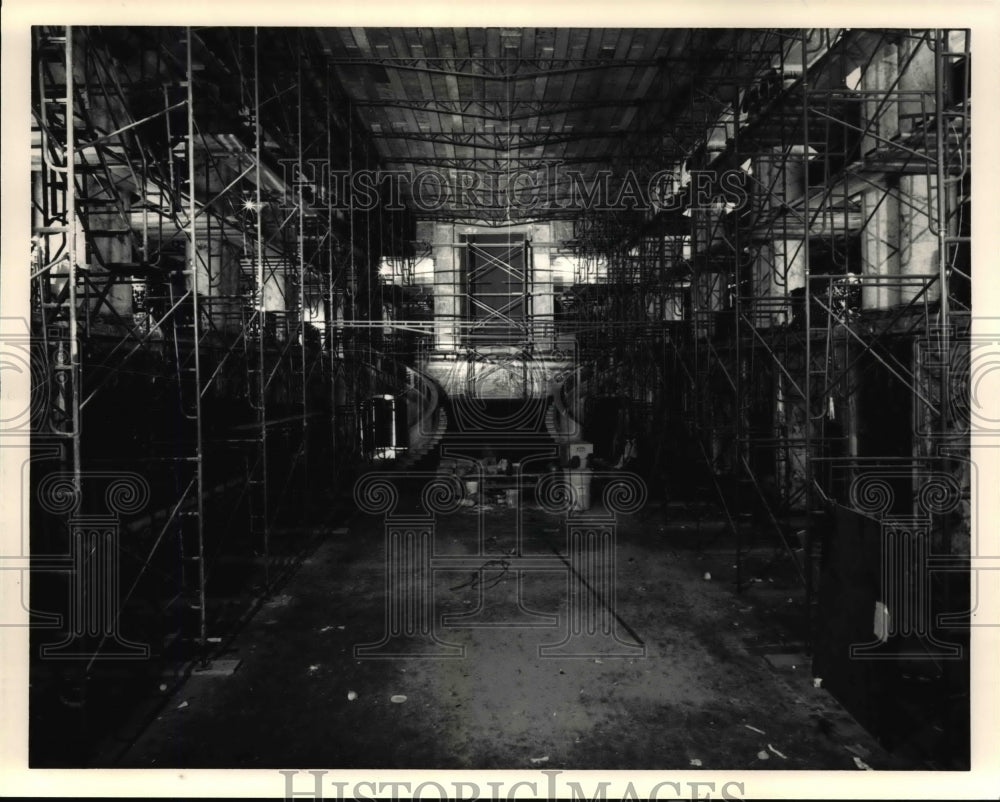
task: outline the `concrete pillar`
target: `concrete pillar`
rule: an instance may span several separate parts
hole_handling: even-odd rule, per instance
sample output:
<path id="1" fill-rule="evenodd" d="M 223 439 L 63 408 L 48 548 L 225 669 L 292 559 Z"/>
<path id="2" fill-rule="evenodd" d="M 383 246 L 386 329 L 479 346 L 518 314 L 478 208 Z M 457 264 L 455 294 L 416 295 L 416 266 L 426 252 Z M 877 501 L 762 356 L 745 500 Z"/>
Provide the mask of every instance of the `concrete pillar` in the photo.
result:
<path id="1" fill-rule="evenodd" d="M 789 322 L 791 315 L 790 292 L 805 287 L 806 248 L 801 238 L 790 239 L 787 235 L 789 228 L 802 229 L 803 225 L 797 213 L 780 211 L 782 206 L 802 198 L 804 191 L 804 175 L 806 167 L 806 156 L 801 147 L 792 147 L 759 156 L 752 165 L 757 187 L 752 199 L 756 236 L 764 240 L 757 251 L 754 270 L 753 293 L 755 299 L 754 322 L 762 328 Z"/>
<path id="2" fill-rule="evenodd" d="M 770 273 L 771 322 L 775 325 L 790 322 L 793 312 L 791 302 L 792 292 L 805 288 L 806 282 L 806 245 L 802 239 L 777 239 L 772 242 L 775 269 Z"/>
<path id="3" fill-rule="evenodd" d="M 124 320 L 131 322 L 134 309 L 132 287 L 129 275 L 118 274 L 117 280 L 111 287 L 107 295 L 107 301 Z M 107 237 L 95 238 L 94 245 L 101 250 L 106 262 L 126 263 L 132 260 L 131 238 L 126 237 Z M 102 279 L 97 272 L 97 266 L 93 265 L 93 273 L 96 285 L 100 287 L 105 280 L 109 280 L 113 277 L 109 275 Z M 98 310 L 98 314 L 103 316 L 108 314 L 107 307 L 102 305 Z"/>
<path id="4" fill-rule="evenodd" d="M 793 312 L 791 299 L 793 291 L 805 288 L 806 260 L 806 248 L 802 239 L 777 239 L 761 244 L 757 252 L 754 269 L 753 292 L 755 298 L 754 323 L 761 328 L 790 323 Z"/>
<path id="5" fill-rule="evenodd" d="M 714 333 L 714 313 L 723 307 L 724 278 L 726 274 L 719 272 L 714 272 L 701 270 L 696 272 L 692 279 L 693 302 L 692 304 L 695 317 L 695 329 L 697 337 L 711 337 Z"/>
<path id="6" fill-rule="evenodd" d="M 899 183 L 899 272 L 902 277 L 911 279 L 899 289 L 899 302 L 906 304 L 918 295 L 933 275 L 938 274 L 938 241 L 930 226 L 931 217 L 935 215 L 937 185 L 936 176 L 918 175 L 901 175 Z M 936 282 L 922 295 L 921 302 L 934 302 L 940 298 L 940 284 Z"/>
<path id="7" fill-rule="evenodd" d="M 678 322 L 683 320 L 684 302 L 684 297 L 683 290 L 678 291 L 669 291 L 665 294 L 662 319 L 667 322 Z"/>
<path id="8" fill-rule="evenodd" d="M 773 273 L 775 269 L 774 262 L 774 249 L 771 242 L 763 242 L 757 247 L 755 256 L 751 289 L 753 299 L 753 307 L 751 313 L 751 319 L 756 327 L 763 328 L 768 328 L 771 322 L 769 297 Z"/>
<path id="9" fill-rule="evenodd" d="M 240 309 L 242 304 L 240 258 L 241 249 L 225 240 L 222 244 L 221 262 L 219 271 L 220 281 L 220 292 L 226 296 L 225 312 L 226 316 L 224 324 L 228 329 L 238 329 L 242 327 Z"/>
<path id="10" fill-rule="evenodd" d="M 862 308 L 866 310 L 875 309 L 887 309 L 899 302 L 899 288 L 884 280 L 885 277 L 898 275 L 899 269 L 899 258 L 898 245 L 900 240 L 898 200 L 894 193 L 875 188 L 862 193 L 862 216 L 866 223 L 861 235 L 862 259 L 862 276 L 875 278 L 862 278 Z"/>
<path id="11" fill-rule="evenodd" d="M 757 188 L 753 195 L 752 208 L 755 214 L 759 215 L 779 209 L 783 203 L 789 203 L 802 197 L 804 189 L 805 155 L 801 146 L 794 146 L 783 149 L 777 147 L 769 153 L 759 155 L 753 160 L 752 167 L 754 181 L 751 185 Z"/>
<path id="12" fill-rule="evenodd" d="M 934 88 L 935 84 L 935 54 L 925 39 L 906 35 L 898 48 L 898 69 L 899 79 L 898 90 L 900 94 L 899 113 L 899 133 L 908 133 L 929 119 L 928 115 L 932 115 L 936 108 Z"/>
<path id="13" fill-rule="evenodd" d="M 335 356 L 339 359 L 345 359 L 344 342 L 344 331 L 346 300 L 344 291 L 336 289 L 331 304 L 333 308 L 332 317 L 334 342 L 336 346 Z M 338 394 L 336 402 L 339 407 L 346 403 L 344 392 L 344 382 L 337 382 Z"/>
<path id="14" fill-rule="evenodd" d="M 294 308 L 293 296 L 286 300 L 286 285 L 288 272 L 294 268 L 287 261 L 265 256 L 263 271 L 263 295 L 262 304 L 264 312 L 284 312 L 289 308 Z M 244 301 L 252 312 L 255 308 L 256 300 L 256 277 L 257 271 L 255 258 L 249 257 L 240 258 L 234 253 L 234 279 L 238 292 L 241 278 L 249 284 L 249 293 Z M 342 321 L 346 302 L 341 292 L 338 310 Z M 203 267 L 203 272 L 207 269 Z"/>
<path id="15" fill-rule="evenodd" d="M 776 371 L 774 377 L 774 391 L 773 424 L 776 437 L 787 438 L 786 445 L 777 447 L 775 455 L 775 474 L 773 478 L 775 487 L 786 501 L 798 495 L 804 484 L 808 454 L 806 447 L 801 441 L 806 437 L 808 423 L 804 399 L 794 392 L 783 373 Z M 794 375 L 800 373 L 801 365 L 788 365 L 790 372 Z M 761 477 L 766 484 L 772 480 L 768 477 Z M 802 500 L 792 508 L 800 509 Z"/>
<path id="16" fill-rule="evenodd" d="M 862 286 L 862 306 L 866 309 L 885 309 L 909 302 L 921 292 L 927 281 L 926 276 L 937 273 L 937 241 L 929 226 L 934 209 L 936 189 L 935 176 L 920 172 L 899 177 L 898 192 L 874 188 L 862 193 L 862 210 L 866 225 L 862 235 L 863 275 L 889 278 L 877 283 L 865 280 Z M 864 123 L 871 132 L 863 138 L 863 152 L 892 148 L 884 141 L 910 132 L 928 120 L 934 112 L 935 56 L 925 39 L 906 36 L 899 45 L 887 45 L 882 48 L 862 75 L 861 89 L 876 93 L 864 103 Z M 940 297 L 940 289 L 936 283 L 922 297 L 931 303 Z M 891 286 L 891 277 L 911 278 L 905 286 Z"/>
<path id="17" fill-rule="evenodd" d="M 692 218 L 694 233 L 694 250 L 696 254 L 704 254 L 717 247 L 724 241 L 723 235 L 724 231 L 724 209 L 721 203 L 707 208 L 697 208 L 692 211 Z"/>
<path id="18" fill-rule="evenodd" d="M 214 326 L 221 331 L 226 329 L 238 328 L 241 324 L 238 314 L 240 301 L 239 294 L 240 269 L 238 252 L 220 234 L 213 232 L 199 239 L 197 245 L 197 256 L 195 268 L 198 272 L 199 293 Z"/>
<path id="19" fill-rule="evenodd" d="M 735 125 L 735 115 L 733 109 L 730 108 L 723 111 L 712 127 L 708 131 L 706 145 L 706 151 L 710 154 L 715 154 L 723 152 L 727 145 L 728 140 L 734 135 Z"/>
<path id="20" fill-rule="evenodd" d="M 862 127 L 869 131 L 862 138 L 862 153 L 867 154 L 876 149 L 886 147 L 885 141 L 895 136 L 899 129 L 899 105 L 893 97 L 878 93 L 887 91 L 892 87 L 898 73 L 899 63 L 898 47 L 894 44 L 888 44 L 879 49 L 861 76 L 860 87 L 861 91 L 875 93 L 863 102 L 863 114 Z"/>
<path id="21" fill-rule="evenodd" d="M 901 176 L 899 185 L 900 197 L 899 212 L 900 246 L 899 269 L 902 276 L 915 279 L 900 288 L 900 303 L 907 303 L 920 294 L 927 281 L 917 277 L 937 274 L 938 243 L 936 237 L 930 230 L 930 222 L 935 216 L 937 184 L 931 165 L 926 165 L 928 173 Z M 900 114 L 900 132 L 904 134 L 930 124 L 936 109 L 935 86 L 935 53 L 927 39 L 907 37 L 899 48 L 900 77 L 899 88 L 901 93 Z M 932 303 L 940 298 L 940 285 L 936 283 L 929 287 L 921 299 Z"/>
<path id="22" fill-rule="evenodd" d="M 90 235 L 90 244 L 99 256 L 100 262 L 96 257 L 89 260 L 92 281 L 96 287 L 101 288 L 114 277 L 119 278 L 111 287 L 107 295 L 107 301 L 117 314 L 126 321 L 131 322 L 134 309 L 131 285 L 128 274 L 123 275 L 121 270 L 112 270 L 109 274 L 100 267 L 101 262 L 108 263 L 127 264 L 133 261 L 132 238 L 128 235 Z M 120 213 L 92 214 L 88 217 L 89 230 L 111 230 L 122 229 L 126 225 Z M 108 307 L 102 303 L 98 308 L 96 299 L 91 302 L 91 307 L 101 318 L 110 316 Z M 121 195 L 121 203 L 126 215 L 129 207 L 129 197 L 127 191 Z"/>
<path id="23" fill-rule="evenodd" d="M 558 243 L 561 245 L 573 239 L 573 225 L 571 220 L 554 220 L 549 225 L 549 241 L 553 243 Z"/>
<path id="24" fill-rule="evenodd" d="M 553 348 L 554 336 L 554 315 L 553 282 L 551 263 L 552 239 L 551 227 L 547 224 L 536 224 L 531 227 L 532 242 L 543 243 L 530 249 L 532 264 L 526 266 L 531 296 L 531 302 L 528 311 L 532 316 L 530 324 L 533 332 L 533 340 L 537 349 L 543 351 L 548 351 Z"/>
<path id="25" fill-rule="evenodd" d="M 287 274 L 292 267 L 287 260 L 277 260 L 273 258 L 269 259 L 265 258 L 264 271 L 263 302 L 264 312 L 285 312 L 290 306 L 291 300 L 288 296 Z"/>
<path id="26" fill-rule="evenodd" d="M 461 285 L 461 261 L 454 245 L 456 235 L 453 224 L 437 223 L 433 228 L 431 243 L 434 263 L 434 315 L 435 349 L 441 351 L 456 351 L 459 343 L 459 322 L 462 308 Z"/>

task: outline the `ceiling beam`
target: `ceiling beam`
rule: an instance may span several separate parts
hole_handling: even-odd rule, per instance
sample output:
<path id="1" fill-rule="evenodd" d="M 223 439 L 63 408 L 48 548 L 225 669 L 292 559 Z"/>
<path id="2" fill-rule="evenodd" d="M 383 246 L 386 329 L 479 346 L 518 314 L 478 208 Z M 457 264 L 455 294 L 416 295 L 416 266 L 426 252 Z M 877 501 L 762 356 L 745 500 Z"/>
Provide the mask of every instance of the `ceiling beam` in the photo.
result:
<path id="1" fill-rule="evenodd" d="M 598 164 L 610 162 L 607 157 L 576 157 L 558 158 L 548 157 L 544 158 L 514 157 L 507 159 L 492 157 L 463 157 L 431 156 L 427 157 L 387 156 L 380 160 L 385 164 L 400 164 L 444 168 L 442 169 L 496 171 L 509 169 L 522 170 L 542 170 L 549 166 L 553 168 L 559 165 L 588 164 Z"/>
<path id="2" fill-rule="evenodd" d="M 613 99 L 564 102 L 536 100 L 483 100 L 453 101 L 444 99 L 430 98 L 418 100 L 369 100 L 352 103 L 355 108 L 369 107 L 427 112 L 490 120 L 519 121 L 582 111 L 618 108 L 630 108 L 644 105 L 652 101 L 641 99 L 626 100 Z"/>
<path id="3" fill-rule="evenodd" d="M 519 81 L 559 74 L 611 69 L 661 67 L 667 63 L 667 59 L 574 59 L 503 57 L 472 57 L 466 58 L 444 57 L 387 57 L 363 56 L 354 58 L 332 57 L 328 62 L 336 66 L 351 67 L 377 67 L 388 69 L 413 71 L 490 80 Z"/>
<path id="4" fill-rule="evenodd" d="M 378 140 L 396 140 L 422 142 L 459 147 L 472 147 L 500 151 L 511 151 L 587 140 L 650 137 L 664 137 L 663 130 L 637 131 L 616 130 L 606 131 L 585 131 L 562 134 L 546 132 L 505 133 L 501 132 L 455 132 L 433 131 L 409 132 L 380 132 L 371 134 L 372 138 Z"/>

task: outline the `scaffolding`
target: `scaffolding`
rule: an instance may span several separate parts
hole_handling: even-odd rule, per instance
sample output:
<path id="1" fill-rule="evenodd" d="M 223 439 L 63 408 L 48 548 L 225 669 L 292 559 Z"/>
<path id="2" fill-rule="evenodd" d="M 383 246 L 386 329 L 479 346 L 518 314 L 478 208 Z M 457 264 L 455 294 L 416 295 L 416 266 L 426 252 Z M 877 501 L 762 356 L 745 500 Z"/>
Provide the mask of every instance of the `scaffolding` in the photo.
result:
<path id="1" fill-rule="evenodd" d="M 704 462 L 736 545 L 737 587 L 746 588 L 756 579 L 747 561 L 762 548 L 772 550 L 770 561 L 786 564 L 805 591 L 804 632 L 809 632 L 819 567 L 819 518 L 830 501 L 846 502 L 852 480 L 871 467 L 904 455 L 912 481 L 899 495 L 913 499 L 946 441 L 962 493 L 969 494 L 962 455 L 969 454 L 962 422 L 946 411 L 955 393 L 948 370 L 922 364 L 919 351 L 948 354 L 960 365 L 971 312 L 969 240 L 970 40 L 966 30 L 738 30 L 716 66 L 701 71 L 682 123 L 671 129 L 678 146 L 644 168 L 674 170 L 676 193 L 664 209 L 643 215 L 621 213 L 577 225 L 575 246 L 581 257 L 608 260 L 608 284 L 599 294 L 608 299 L 579 314 L 598 330 L 650 331 L 656 349 L 622 348 L 600 354 L 601 335 L 591 342 L 596 375 L 641 377 L 617 390 L 636 401 L 658 397 L 654 417 L 672 416 L 692 434 L 690 458 Z M 858 405 L 876 406 L 875 392 L 896 393 L 892 433 L 859 430 Z M 955 530 L 936 534 L 957 549 L 969 534 Z"/>
<path id="2" fill-rule="evenodd" d="M 87 484 L 97 473 L 130 473 L 148 480 L 150 503 L 121 523 L 134 536 L 122 550 L 123 595 L 113 613 L 116 627 L 144 617 L 163 642 L 182 640 L 203 663 L 236 619 L 274 588 L 301 535 L 348 467 L 372 458 L 361 416 L 370 399 L 406 394 L 433 408 L 442 385 L 453 395 L 482 392 L 484 376 L 524 375 L 495 388 L 497 398 L 573 390 L 626 405 L 623 434 L 640 435 L 655 496 L 669 496 L 698 461 L 735 543 L 736 587 L 747 589 L 763 561 L 783 567 L 804 592 L 803 632 L 812 630 L 824 516 L 872 466 L 892 467 L 900 506 L 915 509 L 931 475 L 944 464 L 965 499 L 969 496 L 967 424 L 957 401 L 971 313 L 969 32 L 964 30 L 709 29 L 678 36 L 626 131 L 599 131 L 610 152 L 572 155 L 569 165 L 611 166 L 609 197 L 665 175 L 656 204 L 568 209 L 566 181 L 555 181 L 552 206 L 512 215 L 511 203 L 451 206 L 413 220 L 384 203 L 347 203 L 325 169 L 353 175 L 399 161 L 449 172 L 539 170 L 545 159 L 521 151 L 591 137 L 591 132 L 382 131 L 376 138 L 441 144 L 449 155 L 409 155 L 380 162 L 357 108 L 392 101 L 348 99 L 318 41 L 297 29 L 37 28 L 33 29 L 31 327 L 39 347 L 35 396 L 47 407 L 46 428 L 34 437 L 33 489 L 41 494 L 48 476 L 66 476 L 84 514 L 102 515 L 104 498 Z M 626 102 L 513 96 L 407 100 L 405 108 L 506 121 Z M 35 501 L 32 548 L 59 552 L 73 517 Z M 233 563 L 248 567 L 236 611 L 212 578 Z M 969 524 L 939 517 L 933 523 L 937 544 L 960 554 Z M 108 631 L 81 646 L 88 672 L 98 667 Z M 504 64 L 485 58 L 480 69 L 534 71 L 532 58 Z M 421 449 L 446 425 L 436 409 Z M 423 59 L 408 66 L 438 70 L 439 62 Z"/>
<path id="3" fill-rule="evenodd" d="M 307 543 L 317 523 L 329 520 L 340 492 L 335 476 L 359 458 L 358 408 L 366 394 L 402 385 L 402 372 L 379 326 L 381 286 L 372 276 L 382 255 L 403 250 L 399 215 L 339 208 L 317 163 L 344 167 L 373 164 L 357 138 L 349 104 L 300 30 L 37 27 L 33 29 L 31 306 L 33 338 L 38 342 L 35 397 L 47 406 L 46 425 L 34 433 L 32 548 L 35 553 L 62 553 L 73 516 L 108 514 L 94 477 L 137 476 L 149 498 L 143 509 L 121 518 L 116 569 L 120 574 L 121 597 L 108 602 L 109 625 L 79 637 L 73 651 L 81 685 L 99 674 L 119 633 L 135 628 L 143 632 L 156 655 L 207 664 L 243 617 L 272 592 Z M 78 502 L 72 513 L 54 511 L 46 479 L 65 476 Z M 101 588 L 83 588 L 84 598 L 98 597 Z M 44 459 L 54 445 L 59 457 Z"/>

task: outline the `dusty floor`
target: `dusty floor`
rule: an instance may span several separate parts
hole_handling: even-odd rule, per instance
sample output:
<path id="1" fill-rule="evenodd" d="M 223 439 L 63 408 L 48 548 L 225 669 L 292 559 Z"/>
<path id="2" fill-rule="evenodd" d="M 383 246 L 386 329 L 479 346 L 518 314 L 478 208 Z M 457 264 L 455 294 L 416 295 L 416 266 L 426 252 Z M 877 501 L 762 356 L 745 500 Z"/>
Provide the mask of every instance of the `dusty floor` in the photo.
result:
<path id="1" fill-rule="evenodd" d="M 466 647 L 464 659 L 355 660 L 354 645 L 379 640 L 384 626 L 385 547 L 381 518 L 357 516 L 346 534 L 331 534 L 273 599 L 261 609 L 221 658 L 240 660 L 230 676 L 193 676 L 165 701 L 155 720 L 131 747 L 105 759 L 120 767 L 541 768 L 592 769 L 857 769 L 918 768 L 886 754 L 814 679 L 788 623 L 796 621 L 794 592 L 766 578 L 741 595 L 734 592 L 732 551 L 676 512 L 641 520 L 632 516 L 619 519 L 616 559 L 618 633 L 625 642 L 639 636 L 646 656 L 593 658 L 539 657 L 537 646 L 559 640 L 566 627 L 567 571 L 534 571 L 524 574 L 521 597 L 528 609 L 560 617 L 561 628 L 494 626 L 440 629 L 443 640 Z M 438 615 L 475 610 L 481 589 L 487 602 L 479 621 L 508 624 L 516 601 L 516 575 L 494 564 L 475 579 L 467 570 L 437 572 L 434 591 Z M 467 510 L 439 518 L 436 535 L 437 553 L 468 554 L 476 545 L 477 526 L 484 525 L 488 559 L 499 559 L 514 546 L 515 511 L 498 507 L 482 515 Z M 523 509 L 524 553 L 549 554 L 566 551 L 561 519 L 525 503 Z"/>

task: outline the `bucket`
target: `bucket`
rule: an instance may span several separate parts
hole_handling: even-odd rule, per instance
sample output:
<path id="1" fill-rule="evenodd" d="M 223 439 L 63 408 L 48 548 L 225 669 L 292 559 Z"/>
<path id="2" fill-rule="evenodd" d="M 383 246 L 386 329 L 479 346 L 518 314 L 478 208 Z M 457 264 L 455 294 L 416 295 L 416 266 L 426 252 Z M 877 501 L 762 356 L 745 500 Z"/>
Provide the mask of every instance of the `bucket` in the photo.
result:
<path id="1" fill-rule="evenodd" d="M 573 470 L 568 472 L 568 480 L 572 487 L 574 499 L 573 509 L 577 511 L 582 511 L 589 510 L 591 505 L 591 492 L 592 472 L 589 470 Z"/>

